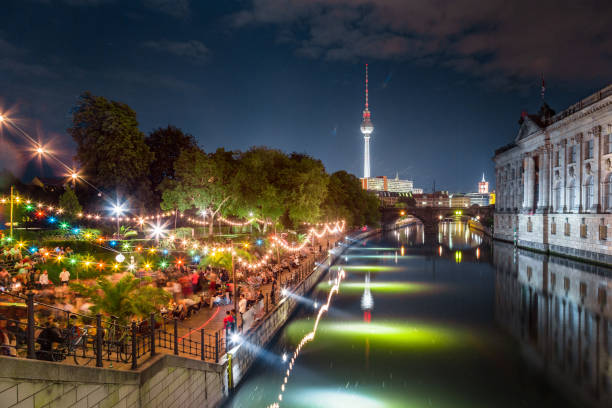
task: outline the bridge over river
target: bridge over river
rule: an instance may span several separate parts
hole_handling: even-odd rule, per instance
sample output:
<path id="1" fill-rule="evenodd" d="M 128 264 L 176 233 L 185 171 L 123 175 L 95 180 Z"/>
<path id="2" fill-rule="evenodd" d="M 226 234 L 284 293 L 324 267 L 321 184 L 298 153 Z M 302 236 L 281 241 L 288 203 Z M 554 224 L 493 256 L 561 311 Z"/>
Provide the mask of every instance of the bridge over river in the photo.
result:
<path id="1" fill-rule="evenodd" d="M 382 226 L 387 229 L 394 227 L 403 220 L 407 220 L 411 217 L 417 218 L 423 223 L 426 233 L 433 233 L 437 231 L 438 224 L 446 219 L 451 218 L 455 221 L 466 221 L 472 219 L 481 220 L 485 220 L 493 217 L 494 210 L 494 206 L 449 207 L 443 207 L 437 206 L 435 207 L 412 207 L 404 208 L 382 207 L 381 212 Z"/>

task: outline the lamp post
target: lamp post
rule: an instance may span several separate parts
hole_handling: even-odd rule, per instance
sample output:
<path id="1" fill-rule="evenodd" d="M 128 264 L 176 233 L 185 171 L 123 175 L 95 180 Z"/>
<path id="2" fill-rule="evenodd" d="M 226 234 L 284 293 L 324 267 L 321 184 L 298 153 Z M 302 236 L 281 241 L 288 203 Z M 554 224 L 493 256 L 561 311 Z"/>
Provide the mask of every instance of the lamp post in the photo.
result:
<path id="1" fill-rule="evenodd" d="M 115 216 L 116 220 L 117 234 L 117 239 L 119 239 L 120 233 L 119 219 L 120 217 L 125 211 L 124 205 L 119 203 L 117 199 L 117 203 L 113 205 L 112 211 Z"/>
<path id="2" fill-rule="evenodd" d="M 14 195 L 13 190 L 14 192 L 14 188 L 15 187 L 11 186 L 10 195 L 10 234 L 11 240 L 13 237 L 13 205 Z"/>

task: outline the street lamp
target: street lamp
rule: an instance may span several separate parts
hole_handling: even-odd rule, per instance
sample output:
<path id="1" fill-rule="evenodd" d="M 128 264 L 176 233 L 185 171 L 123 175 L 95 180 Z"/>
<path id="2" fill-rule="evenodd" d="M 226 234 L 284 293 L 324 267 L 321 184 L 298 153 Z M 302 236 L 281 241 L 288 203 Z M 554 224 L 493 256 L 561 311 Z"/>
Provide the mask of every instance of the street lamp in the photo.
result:
<path id="1" fill-rule="evenodd" d="M 168 232 L 164 225 L 160 225 L 158 221 L 158 223 L 154 225 L 152 225 L 151 231 L 150 229 L 151 236 L 155 238 L 158 244 L 159 244 L 159 240 L 160 238 L 165 236 Z"/>
<path id="2" fill-rule="evenodd" d="M 120 227 L 119 226 L 119 219 L 122 214 L 126 211 L 126 209 L 123 203 L 120 204 L 118 200 L 117 201 L 115 205 L 114 203 L 111 210 L 116 219 L 117 233 L 117 238 L 119 238 Z"/>

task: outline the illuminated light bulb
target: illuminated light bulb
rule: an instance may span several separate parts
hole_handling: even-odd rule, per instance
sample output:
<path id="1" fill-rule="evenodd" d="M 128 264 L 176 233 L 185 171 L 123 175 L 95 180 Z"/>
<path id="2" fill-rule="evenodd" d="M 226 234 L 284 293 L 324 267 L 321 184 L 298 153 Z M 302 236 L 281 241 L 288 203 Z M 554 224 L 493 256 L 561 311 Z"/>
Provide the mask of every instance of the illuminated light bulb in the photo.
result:
<path id="1" fill-rule="evenodd" d="M 36 149 L 37 153 L 41 154 L 45 153 L 45 150 L 41 147 L 39 147 Z"/>
<path id="2" fill-rule="evenodd" d="M 286 362 L 287 358 L 287 357 L 286 353 L 283 353 L 282 357 L 282 361 L 285 362 Z"/>

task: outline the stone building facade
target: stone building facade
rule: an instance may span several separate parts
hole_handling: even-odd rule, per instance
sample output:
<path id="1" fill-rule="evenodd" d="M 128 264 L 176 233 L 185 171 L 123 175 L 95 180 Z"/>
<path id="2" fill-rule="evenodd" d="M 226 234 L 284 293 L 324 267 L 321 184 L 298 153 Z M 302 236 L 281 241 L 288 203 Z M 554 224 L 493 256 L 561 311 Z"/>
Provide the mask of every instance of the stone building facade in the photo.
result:
<path id="1" fill-rule="evenodd" d="M 497 150 L 494 159 L 496 170 L 496 213 L 494 219 L 495 237 L 502 240 L 515 241 L 521 246 L 605 263 L 612 264 L 612 233 L 610 229 L 612 221 L 612 84 L 557 114 L 544 104 L 537 115 L 523 114 L 519 122 L 520 129 L 514 142 Z"/>

